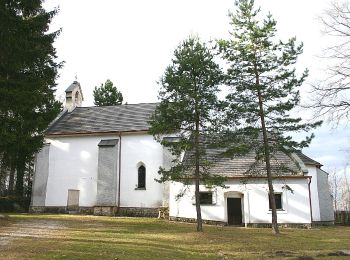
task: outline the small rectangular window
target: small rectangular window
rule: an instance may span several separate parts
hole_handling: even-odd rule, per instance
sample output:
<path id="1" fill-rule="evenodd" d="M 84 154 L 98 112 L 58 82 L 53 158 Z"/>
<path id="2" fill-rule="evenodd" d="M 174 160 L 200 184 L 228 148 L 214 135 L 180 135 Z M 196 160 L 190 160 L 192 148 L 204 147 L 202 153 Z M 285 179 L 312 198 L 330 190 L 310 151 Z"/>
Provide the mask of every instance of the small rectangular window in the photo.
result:
<path id="1" fill-rule="evenodd" d="M 281 210 L 283 209 L 282 204 L 282 193 L 276 193 L 274 194 L 276 207 L 277 210 Z M 270 211 L 272 209 L 271 204 L 269 199 L 269 207 Z"/>
<path id="2" fill-rule="evenodd" d="M 200 204 L 206 205 L 211 204 L 213 204 L 212 199 L 213 193 L 211 192 L 200 192 Z"/>

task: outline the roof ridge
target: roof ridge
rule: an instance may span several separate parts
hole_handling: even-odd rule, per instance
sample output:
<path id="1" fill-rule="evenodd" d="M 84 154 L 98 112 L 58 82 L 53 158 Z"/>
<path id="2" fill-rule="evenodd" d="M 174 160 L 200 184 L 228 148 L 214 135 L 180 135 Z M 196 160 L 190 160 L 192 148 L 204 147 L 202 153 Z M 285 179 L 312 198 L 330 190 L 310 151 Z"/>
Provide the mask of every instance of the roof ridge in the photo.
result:
<path id="1" fill-rule="evenodd" d="M 146 103 L 148 102 L 144 102 L 140 103 L 131 103 L 115 105 L 98 106 L 86 106 L 76 107 L 80 109 L 83 108 L 97 108 L 114 107 L 123 106 L 123 107 L 135 105 L 144 105 L 151 104 L 149 105 L 154 104 L 158 104 L 161 102 L 152 102 Z"/>
<path id="2" fill-rule="evenodd" d="M 135 104 L 109 106 L 77 107 L 71 112 L 66 113 L 51 127 L 50 127 L 46 133 L 48 135 L 57 135 L 65 133 L 77 134 L 85 132 L 95 132 L 126 131 L 133 131 L 149 129 L 149 120 L 154 112 L 158 103 L 141 103 Z"/>

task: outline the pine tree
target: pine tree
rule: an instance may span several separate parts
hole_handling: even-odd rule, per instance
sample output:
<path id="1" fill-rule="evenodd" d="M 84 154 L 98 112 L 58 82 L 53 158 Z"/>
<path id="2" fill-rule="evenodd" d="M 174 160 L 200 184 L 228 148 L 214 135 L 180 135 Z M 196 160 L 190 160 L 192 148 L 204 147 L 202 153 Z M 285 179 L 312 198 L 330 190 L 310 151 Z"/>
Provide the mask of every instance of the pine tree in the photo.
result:
<path id="1" fill-rule="evenodd" d="M 32 159 L 34 154 L 40 149 L 43 143 L 43 132 L 60 111 L 61 104 L 54 99 L 55 83 L 57 76 L 57 71 L 63 64 L 56 61 L 56 51 L 53 44 L 60 31 L 48 32 L 50 22 L 57 12 L 57 10 L 47 12 L 42 7 L 42 0 L 25 0 L 20 1 L 8 0 L 0 2 L 0 99 L 0 136 L 0 153 L 8 155 L 10 165 L 15 165 L 16 171 L 16 192 L 18 196 L 23 196 L 23 180 L 26 169 L 26 164 Z"/>
<path id="2" fill-rule="evenodd" d="M 202 140 L 205 135 L 209 135 L 216 123 L 215 116 L 219 103 L 216 95 L 219 90 L 218 87 L 222 79 L 222 74 L 220 68 L 213 60 L 213 55 L 209 49 L 197 38 L 188 38 L 175 49 L 173 62 L 167 68 L 160 82 L 161 88 L 159 93 L 160 103 L 157 108 L 151 122 L 150 133 L 155 136 L 158 141 L 172 152 L 176 159 L 173 161 L 174 165 L 168 170 L 161 168 L 159 172 L 161 175 L 160 182 L 170 181 L 180 181 L 190 185 L 194 182 L 195 186 L 195 198 L 197 217 L 197 231 L 203 231 L 200 203 L 200 197 L 199 188 L 200 184 L 209 185 L 218 185 L 224 181 L 221 177 L 209 174 L 205 148 Z M 183 152 L 187 152 L 193 155 L 184 163 L 178 159 Z M 175 135 L 177 140 L 173 142 L 163 137 L 169 135 Z"/>
<path id="3" fill-rule="evenodd" d="M 108 79 L 107 80 L 107 81 L 98 88 L 96 86 L 93 92 L 94 100 L 94 104 L 97 106 L 103 106 L 120 105 L 123 101 L 123 96 L 121 92 L 117 90 L 117 89 L 114 85 L 113 87 L 113 82 Z"/>
<path id="4" fill-rule="evenodd" d="M 309 131 L 321 123 L 303 123 L 301 118 L 292 116 L 292 109 L 298 105 L 300 100 L 298 87 L 302 85 L 307 75 L 307 69 L 298 79 L 294 66 L 297 60 L 298 55 L 302 53 L 302 44 L 297 45 L 294 37 L 285 42 L 275 40 L 276 22 L 269 14 L 263 21 L 259 19 L 260 9 L 254 9 L 254 0 L 240 0 L 236 2 L 237 9 L 235 14 L 230 14 L 232 28 L 231 39 L 219 41 L 219 46 L 224 59 L 228 62 L 229 67 L 227 73 L 226 84 L 232 88 L 227 97 L 230 111 L 235 111 L 227 115 L 235 120 L 240 119 L 241 125 L 239 132 L 250 138 L 255 147 L 257 160 L 263 160 L 266 166 L 266 173 L 269 191 L 269 198 L 272 209 L 272 227 L 275 234 L 279 233 L 277 218 L 272 176 L 277 173 L 272 171 L 270 162 L 276 151 L 283 151 L 288 154 L 309 144 L 313 136 L 312 134 L 303 141 L 299 142 L 294 141 L 290 135 L 291 132 Z"/>

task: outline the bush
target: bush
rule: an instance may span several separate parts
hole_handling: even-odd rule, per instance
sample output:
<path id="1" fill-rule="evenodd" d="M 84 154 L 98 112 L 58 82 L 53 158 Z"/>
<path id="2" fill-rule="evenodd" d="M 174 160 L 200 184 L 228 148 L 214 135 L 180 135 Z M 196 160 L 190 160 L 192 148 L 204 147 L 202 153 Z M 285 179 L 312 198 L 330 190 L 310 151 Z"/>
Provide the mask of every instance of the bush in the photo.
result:
<path id="1" fill-rule="evenodd" d="M 30 198 L 13 196 L 8 196 L 4 197 L 0 197 L 0 212 L 27 212 L 29 209 L 30 202 Z"/>

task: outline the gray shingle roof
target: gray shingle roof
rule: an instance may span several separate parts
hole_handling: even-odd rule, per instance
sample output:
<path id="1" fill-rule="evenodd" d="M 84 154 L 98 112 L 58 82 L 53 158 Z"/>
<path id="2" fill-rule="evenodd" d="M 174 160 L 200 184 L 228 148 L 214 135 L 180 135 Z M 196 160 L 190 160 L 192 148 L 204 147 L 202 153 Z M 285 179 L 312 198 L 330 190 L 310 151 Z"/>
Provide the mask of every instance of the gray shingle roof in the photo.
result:
<path id="1" fill-rule="evenodd" d="M 213 173 L 222 175 L 227 176 L 248 175 L 261 176 L 266 176 L 266 167 L 264 161 L 256 161 L 254 152 L 251 152 L 243 156 L 239 156 L 232 159 L 226 158 L 219 158 L 214 166 L 211 170 Z M 271 158 L 270 162 L 273 175 L 282 176 L 298 175 L 302 175 L 302 172 L 297 162 L 282 152 L 276 152 Z"/>
<path id="2" fill-rule="evenodd" d="M 149 129 L 148 122 L 158 103 L 142 103 L 140 104 L 127 104 L 114 106 L 92 107 L 78 107 L 69 113 L 67 112 L 58 119 L 46 132 L 47 135 L 73 134 L 88 133 L 119 132 L 143 131 Z"/>
<path id="3" fill-rule="evenodd" d="M 312 159 L 304 154 L 300 151 L 299 151 L 296 153 L 298 157 L 302 160 L 304 164 L 315 165 L 321 167 L 322 165 L 322 164 Z"/>
<path id="4" fill-rule="evenodd" d="M 264 161 L 256 161 L 255 157 L 255 153 L 253 151 L 241 156 L 236 156 L 232 158 L 226 157 L 221 154 L 225 151 L 222 149 L 206 149 L 206 159 L 212 164 L 209 168 L 209 172 L 212 174 L 228 177 L 241 176 L 266 176 L 266 169 Z M 271 166 L 273 175 L 280 176 L 290 176 L 294 175 L 296 176 L 303 175 L 302 171 L 297 161 L 282 152 L 276 152 L 271 158 Z M 191 153 L 185 153 L 184 160 L 185 164 L 191 162 L 185 162 L 191 160 Z"/>
<path id="5" fill-rule="evenodd" d="M 266 177 L 266 165 L 263 159 L 257 160 L 255 148 L 258 148 L 263 141 L 262 139 L 252 140 L 249 138 L 245 140 L 246 137 L 242 136 L 238 136 L 239 142 L 246 142 L 251 143 L 252 150 L 244 155 L 235 155 L 229 156 L 225 155 L 226 148 L 215 147 L 215 143 L 218 142 L 216 145 L 228 142 L 237 142 L 237 137 L 233 139 L 230 135 L 223 139 L 219 138 L 217 139 L 211 134 L 207 135 L 200 135 L 200 143 L 201 147 L 205 152 L 204 156 L 209 165 L 208 169 L 210 174 L 212 174 L 227 177 L 250 176 L 259 176 Z M 305 167 L 302 159 L 299 155 L 304 155 L 300 152 L 287 155 L 284 151 L 274 151 L 270 156 L 270 161 L 272 174 L 276 176 L 302 176 L 304 175 L 303 171 Z M 189 172 L 193 170 L 194 153 L 193 149 L 185 152 L 183 159 L 184 166 L 189 168 Z"/>

